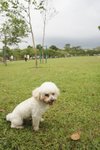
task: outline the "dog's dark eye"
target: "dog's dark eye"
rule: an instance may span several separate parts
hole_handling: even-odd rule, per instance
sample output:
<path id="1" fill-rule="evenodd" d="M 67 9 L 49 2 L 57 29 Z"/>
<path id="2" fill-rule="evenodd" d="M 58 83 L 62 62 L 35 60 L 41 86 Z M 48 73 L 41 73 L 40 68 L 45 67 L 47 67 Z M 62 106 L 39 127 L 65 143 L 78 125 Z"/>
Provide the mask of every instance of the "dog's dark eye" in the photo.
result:
<path id="1" fill-rule="evenodd" d="M 55 93 L 52 93 L 52 95 L 55 95 Z"/>
<path id="2" fill-rule="evenodd" d="M 49 97 L 49 94 L 45 94 L 46 97 Z"/>

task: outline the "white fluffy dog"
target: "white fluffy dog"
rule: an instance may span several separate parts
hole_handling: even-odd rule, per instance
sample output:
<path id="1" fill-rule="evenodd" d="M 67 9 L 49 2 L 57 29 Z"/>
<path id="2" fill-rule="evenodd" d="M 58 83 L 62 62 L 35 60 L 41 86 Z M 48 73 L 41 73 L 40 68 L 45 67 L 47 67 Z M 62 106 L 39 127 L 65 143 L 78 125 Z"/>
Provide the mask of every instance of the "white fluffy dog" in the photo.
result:
<path id="1" fill-rule="evenodd" d="M 17 105 L 13 111 L 6 116 L 6 120 L 11 122 L 11 128 L 23 128 L 23 120 L 31 117 L 32 119 L 32 124 L 33 128 L 35 131 L 39 130 L 39 125 L 40 121 L 44 121 L 43 120 L 42 116 L 45 111 L 46 111 L 49 106 L 53 104 L 53 103 L 57 98 L 59 94 L 59 90 L 55 84 L 51 82 L 44 82 L 41 86 L 37 88 L 33 91 L 32 92 L 32 97 L 22 102 L 18 105 Z"/>

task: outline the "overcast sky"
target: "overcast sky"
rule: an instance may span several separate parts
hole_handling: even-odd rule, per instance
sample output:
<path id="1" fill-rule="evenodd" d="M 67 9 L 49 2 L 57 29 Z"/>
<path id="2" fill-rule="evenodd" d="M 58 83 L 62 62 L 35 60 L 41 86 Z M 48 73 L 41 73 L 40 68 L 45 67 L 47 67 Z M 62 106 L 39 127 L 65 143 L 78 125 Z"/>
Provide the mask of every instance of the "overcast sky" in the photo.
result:
<path id="1" fill-rule="evenodd" d="M 99 32 L 98 27 L 100 24 L 100 0 L 53 0 L 53 5 L 56 9 L 58 12 L 52 19 L 48 21 L 46 28 L 46 37 L 45 44 L 49 45 L 53 44 L 59 47 L 64 47 L 64 45 L 68 43 L 72 45 L 73 46 L 80 46 L 88 48 L 93 48 L 99 46 L 100 46 L 100 30 Z M 36 41 L 38 43 L 40 42 L 41 44 L 42 28 L 42 17 L 40 16 L 35 26 L 35 23 L 33 23 Z M 41 23 L 41 24 L 39 24 L 39 20 Z"/>
<path id="2" fill-rule="evenodd" d="M 46 26 L 46 30 L 45 45 L 49 46 L 51 45 L 55 45 L 58 47 L 63 48 L 65 44 L 70 44 L 73 46 L 80 46 L 84 48 L 92 48 L 100 46 L 100 30 L 99 32 L 98 27 L 100 24 L 100 0 L 53 0 L 53 4 L 52 4 L 56 9 L 58 13 L 53 17 L 48 22 Z M 42 38 L 43 22 L 42 17 L 39 13 L 35 12 L 32 12 L 32 21 L 35 38 L 36 44 L 41 44 Z M 31 39 L 29 38 L 25 41 L 27 41 L 27 43 L 23 43 L 19 46 L 24 47 L 27 45 L 32 45 Z"/>
<path id="3" fill-rule="evenodd" d="M 66 43 L 68 39 L 68 43 L 69 42 L 75 43 L 79 45 L 86 46 L 88 47 L 89 45 L 92 46 L 96 46 L 96 42 L 98 47 L 99 44 L 100 46 L 100 33 L 97 27 L 100 25 L 100 0 L 59 0 L 55 0 L 55 4 L 57 4 L 57 9 L 59 10 L 59 14 L 55 17 L 54 22 L 55 22 L 54 28 L 53 26 L 51 27 L 55 29 L 54 30 L 56 36 L 60 38 L 65 39 Z M 48 28 L 50 29 L 50 27 L 48 24 Z"/>

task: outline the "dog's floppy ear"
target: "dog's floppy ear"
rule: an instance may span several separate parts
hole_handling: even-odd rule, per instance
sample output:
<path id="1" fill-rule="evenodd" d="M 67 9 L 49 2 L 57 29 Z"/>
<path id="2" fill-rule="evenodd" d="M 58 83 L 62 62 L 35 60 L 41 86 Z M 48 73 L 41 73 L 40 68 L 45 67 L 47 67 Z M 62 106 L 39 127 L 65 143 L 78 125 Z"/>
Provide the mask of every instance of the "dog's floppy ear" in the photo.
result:
<path id="1" fill-rule="evenodd" d="M 37 99 L 39 100 L 40 92 L 39 93 L 39 88 L 36 88 L 36 89 L 32 91 L 32 96 Z"/>

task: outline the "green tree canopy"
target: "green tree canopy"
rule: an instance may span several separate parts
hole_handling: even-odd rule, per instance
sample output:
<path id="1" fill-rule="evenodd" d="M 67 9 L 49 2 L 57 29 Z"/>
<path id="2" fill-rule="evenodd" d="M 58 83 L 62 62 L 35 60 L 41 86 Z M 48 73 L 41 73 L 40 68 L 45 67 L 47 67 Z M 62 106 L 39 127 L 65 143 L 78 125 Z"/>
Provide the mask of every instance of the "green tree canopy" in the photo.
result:
<path id="1" fill-rule="evenodd" d="M 55 45 L 51 45 L 49 48 L 53 50 L 58 50 L 58 49 Z"/>

